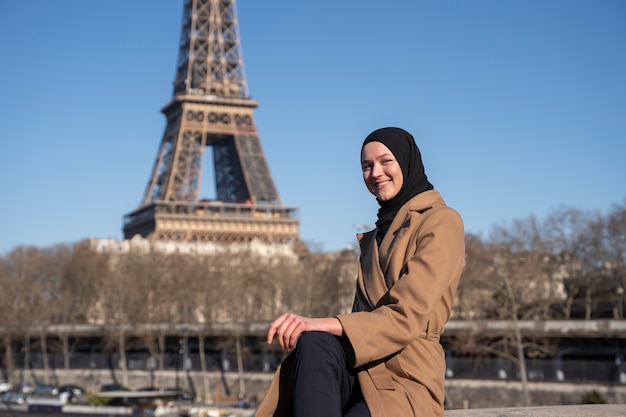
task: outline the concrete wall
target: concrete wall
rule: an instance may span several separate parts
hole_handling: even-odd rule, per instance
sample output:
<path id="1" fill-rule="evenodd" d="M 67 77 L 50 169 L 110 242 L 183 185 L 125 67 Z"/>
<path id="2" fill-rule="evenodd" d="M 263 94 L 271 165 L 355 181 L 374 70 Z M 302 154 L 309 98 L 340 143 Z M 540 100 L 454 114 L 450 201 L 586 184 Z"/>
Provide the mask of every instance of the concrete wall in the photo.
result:
<path id="1" fill-rule="evenodd" d="M 446 381 L 446 406 L 453 409 L 466 408 L 522 407 L 526 405 L 523 400 L 522 384 L 517 381 L 479 380 L 450 379 Z M 528 386 L 530 406 L 544 406 L 573 405 L 580 404 L 583 396 L 594 391 L 601 395 L 610 404 L 626 404 L 626 385 L 583 384 L 556 382 L 530 382 Z M 622 415 L 626 417 L 626 412 Z"/>
<path id="2" fill-rule="evenodd" d="M 619 405 L 584 405 L 549 407 L 530 407 L 514 408 L 454 410 L 445 412 L 445 417 L 622 417 L 626 416 L 626 405 L 621 404 Z"/>

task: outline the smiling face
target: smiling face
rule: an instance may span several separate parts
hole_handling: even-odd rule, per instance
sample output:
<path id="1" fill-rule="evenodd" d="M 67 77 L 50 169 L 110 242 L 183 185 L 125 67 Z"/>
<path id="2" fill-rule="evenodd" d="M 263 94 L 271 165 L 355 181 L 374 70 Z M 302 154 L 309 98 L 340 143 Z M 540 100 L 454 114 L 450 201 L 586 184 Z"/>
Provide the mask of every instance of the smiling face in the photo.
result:
<path id="1" fill-rule="evenodd" d="M 381 201 L 387 201 L 396 196 L 402 187 L 403 183 L 403 176 L 400 165 L 390 150 L 381 142 L 373 141 L 367 143 L 363 148 L 361 157 L 361 161 L 364 181 L 369 191 Z"/>

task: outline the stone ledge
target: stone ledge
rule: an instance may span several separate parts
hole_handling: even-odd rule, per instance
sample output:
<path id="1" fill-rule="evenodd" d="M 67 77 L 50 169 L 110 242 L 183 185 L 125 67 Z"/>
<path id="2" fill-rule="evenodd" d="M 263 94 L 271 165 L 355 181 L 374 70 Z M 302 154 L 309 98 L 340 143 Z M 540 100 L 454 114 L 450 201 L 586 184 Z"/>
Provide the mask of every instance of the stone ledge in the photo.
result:
<path id="1" fill-rule="evenodd" d="M 552 406 L 542 407 L 528 407 L 480 409 L 448 410 L 444 413 L 444 417 L 626 417 L 626 404 L 612 404 L 592 405 L 587 404 L 583 405 Z"/>

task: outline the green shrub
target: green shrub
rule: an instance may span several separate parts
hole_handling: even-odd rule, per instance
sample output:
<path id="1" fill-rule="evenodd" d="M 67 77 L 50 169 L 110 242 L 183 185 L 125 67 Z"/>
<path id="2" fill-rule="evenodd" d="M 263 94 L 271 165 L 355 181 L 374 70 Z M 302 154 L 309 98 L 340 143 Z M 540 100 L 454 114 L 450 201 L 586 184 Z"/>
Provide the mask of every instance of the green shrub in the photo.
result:
<path id="1" fill-rule="evenodd" d="M 581 404 L 604 404 L 607 402 L 606 401 L 602 395 L 598 392 L 596 390 L 592 390 L 592 391 L 585 393 L 581 398 Z"/>

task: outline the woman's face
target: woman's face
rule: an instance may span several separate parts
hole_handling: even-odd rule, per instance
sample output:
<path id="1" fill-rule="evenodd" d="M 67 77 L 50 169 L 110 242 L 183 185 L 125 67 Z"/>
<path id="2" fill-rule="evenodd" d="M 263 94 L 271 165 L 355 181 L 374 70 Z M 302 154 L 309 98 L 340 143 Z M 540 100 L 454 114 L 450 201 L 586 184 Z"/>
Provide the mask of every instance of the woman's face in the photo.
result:
<path id="1" fill-rule="evenodd" d="M 364 181 L 369 191 L 381 201 L 388 201 L 397 195 L 401 188 L 403 183 L 403 175 L 400 166 L 398 162 L 392 153 L 382 142 L 373 141 L 368 143 L 364 146 L 362 151 L 361 160 Z"/>

